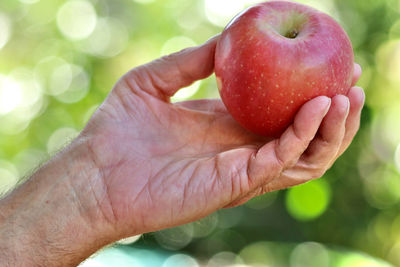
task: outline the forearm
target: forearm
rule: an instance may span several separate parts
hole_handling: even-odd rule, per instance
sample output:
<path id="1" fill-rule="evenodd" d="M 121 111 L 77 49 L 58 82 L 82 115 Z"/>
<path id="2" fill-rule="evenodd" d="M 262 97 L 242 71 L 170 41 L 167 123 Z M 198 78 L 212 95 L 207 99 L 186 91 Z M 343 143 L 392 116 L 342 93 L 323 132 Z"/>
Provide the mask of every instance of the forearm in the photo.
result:
<path id="1" fill-rule="evenodd" d="M 5 198 L 0 201 L 0 262 L 8 266 L 73 266 L 78 264 L 97 250 L 109 242 L 104 216 L 97 210 L 99 196 L 94 196 L 93 189 L 100 174 L 91 160 L 85 145 L 76 140 L 70 147 L 60 153 L 47 163 L 26 182 Z"/>

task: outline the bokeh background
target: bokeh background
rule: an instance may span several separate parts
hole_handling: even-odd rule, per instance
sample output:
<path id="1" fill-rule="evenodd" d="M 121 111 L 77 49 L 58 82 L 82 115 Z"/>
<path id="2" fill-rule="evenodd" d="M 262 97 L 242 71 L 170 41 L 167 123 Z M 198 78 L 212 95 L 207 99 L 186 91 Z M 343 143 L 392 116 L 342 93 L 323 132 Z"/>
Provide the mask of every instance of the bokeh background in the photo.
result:
<path id="1" fill-rule="evenodd" d="M 222 210 L 200 221 L 179 227 L 132 238 L 104 249 L 82 264 L 82 266 L 265 266 L 342 266 L 400 266 L 400 0 L 302 0 L 301 2 L 319 9 L 333 16 L 347 31 L 353 43 L 356 59 L 363 67 L 363 75 L 358 84 L 366 89 L 367 98 L 360 131 L 352 146 L 323 178 L 288 190 L 271 193 L 253 200 L 240 207 Z M 5 192 L 32 173 L 34 169 L 76 136 L 120 76 L 133 67 L 188 46 L 199 44 L 221 31 L 228 21 L 238 12 L 257 1 L 250 0 L 7 0 L 0 0 L 0 193 Z M 178 92 L 173 101 L 189 99 L 218 97 L 215 78 L 210 77 Z"/>

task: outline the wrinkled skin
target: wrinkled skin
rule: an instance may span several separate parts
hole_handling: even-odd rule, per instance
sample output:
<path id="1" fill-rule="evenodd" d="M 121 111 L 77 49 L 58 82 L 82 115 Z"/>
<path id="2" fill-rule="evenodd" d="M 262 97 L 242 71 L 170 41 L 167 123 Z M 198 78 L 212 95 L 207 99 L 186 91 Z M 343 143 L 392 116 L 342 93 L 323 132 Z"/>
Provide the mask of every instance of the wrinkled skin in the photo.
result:
<path id="1" fill-rule="evenodd" d="M 171 104 L 169 99 L 177 90 L 212 74 L 214 66 L 214 54 L 218 35 L 200 47 L 189 48 L 132 70 L 119 80 L 108 97 L 91 119 L 81 135 L 89 141 L 91 158 L 100 171 L 101 177 L 91 181 L 98 206 L 108 224 L 117 229 L 120 237 L 157 230 L 193 221 L 224 207 L 231 207 L 239 205 L 258 195 L 297 185 L 322 176 L 350 144 L 359 127 L 360 115 L 364 100 L 364 94 L 361 88 L 353 87 L 347 96 L 339 95 L 332 98 L 318 97 L 306 103 L 297 114 L 294 122 L 278 140 L 267 140 L 246 131 L 233 120 L 219 99 L 197 100 Z M 361 74 L 361 68 L 355 63 L 354 85 Z"/>

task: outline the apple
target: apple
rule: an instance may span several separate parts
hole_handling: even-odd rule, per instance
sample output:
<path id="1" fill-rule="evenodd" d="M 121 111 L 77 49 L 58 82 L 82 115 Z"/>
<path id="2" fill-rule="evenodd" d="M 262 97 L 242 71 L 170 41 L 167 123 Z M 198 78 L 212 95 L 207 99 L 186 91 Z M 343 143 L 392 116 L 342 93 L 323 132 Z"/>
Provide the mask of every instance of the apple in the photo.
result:
<path id="1" fill-rule="evenodd" d="M 354 63 L 354 56 L 351 43 L 346 33 L 334 19 L 327 15 L 310 7 L 297 3 L 285 1 L 270 1 L 253 6 L 236 16 L 225 28 L 217 44 L 215 56 L 215 74 L 221 98 L 228 110 L 235 120 L 245 128 L 257 134 L 270 137 L 278 137 L 293 121 L 295 114 L 304 103 L 315 97 L 322 95 L 332 97 L 338 94 L 347 94 L 352 82 Z"/>

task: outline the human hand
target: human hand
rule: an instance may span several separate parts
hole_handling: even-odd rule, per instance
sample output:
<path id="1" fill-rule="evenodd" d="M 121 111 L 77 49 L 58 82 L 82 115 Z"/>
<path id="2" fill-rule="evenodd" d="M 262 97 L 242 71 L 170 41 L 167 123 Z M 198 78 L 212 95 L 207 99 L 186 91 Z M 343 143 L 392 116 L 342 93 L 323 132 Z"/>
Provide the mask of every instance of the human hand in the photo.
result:
<path id="1" fill-rule="evenodd" d="M 318 97 L 306 103 L 299 111 L 293 123 L 279 139 L 269 140 L 246 131 L 233 120 L 220 100 L 197 100 L 171 104 L 168 99 L 178 90 L 196 80 L 205 78 L 213 72 L 216 37 L 201 46 L 184 50 L 132 70 L 120 80 L 77 139 L 40 168 L 30 179 L 0 201 L 0 262 L 4 262 L 6 266 L 74 266 L 105 245 L 124 237 L 170 227 L 199 219 L 221 208 L 239 205 L 257 195 L 299 184 L 321 176 L 345 150 L 351 142 L 358 129 L 364 95 L 361 88 L 353 87 L 347 96 L 337 96 L 333 98 Z M 353 85 L 362 73 L 360 67 L 356 64 Z"/>
<path id="2" fill-rule="evenodd" d="M 321 176 L 345 150 L 349 146 L 359 127 L 360 115 L 364 100 L 362 88 L 353 87 L 347 96 L 338 95 L 333 98 L 318 97 L 305 104 L 299 111 L 293 123 L 278 140 L 267 140 L 246 131 L 233 120 L 220 100 L 197 100 L 171 104 L 168 99 L 179 89 L 208 76 L 213 72 L 214 52 L 218 36 L 201 46 L 189 48 L 132 70 L 119 80 L 108 97 L 91 119 L 81 135 L 87 141 L 91 158 L 102 176 L 92 181 L 93 192 L 98 204 L 96 208 L 104 215 L 104 223 L 112 226 L 114 239 L 188 223 L 205 216 L 221 208 L 239 205 L 258 195 L 300 184 Z M 354 85 L 361 74 L 360 66 L 355 64 Z"/>

